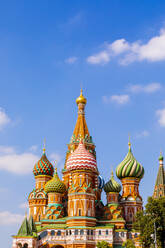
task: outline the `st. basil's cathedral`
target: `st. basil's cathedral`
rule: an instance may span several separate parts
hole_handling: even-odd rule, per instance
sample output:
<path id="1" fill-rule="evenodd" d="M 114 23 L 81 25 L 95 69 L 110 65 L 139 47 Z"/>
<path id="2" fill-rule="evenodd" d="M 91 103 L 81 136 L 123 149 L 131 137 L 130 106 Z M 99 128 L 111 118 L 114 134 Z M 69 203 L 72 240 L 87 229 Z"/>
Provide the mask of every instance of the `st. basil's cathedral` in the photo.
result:
<path id="1" fill-rule="evenodd" d="M 137 161 L 133 155 L 130 142 L 128 144 L 128 152 L 125 158 L 116 168 L 116 175 L 121 182 L 122 186 L 116 181 L 112 170 L 110 180 L 105 183 L 99 172 L 99 168 L 97 166 L 95 146 L 88 130 L 85 118 L 85 108 L 87 101 L 83 95 L 81 89 L 81 94 L 76 100 L 78 108 L 78 116 L 75 128 L 68 147 L 64 167 L 62 171 L 63 176 L 62 180 L 59 178 L 57 170 L 47 158 L 45 148 L 43 149 L 43 153 L 40 159 L 34 166 L 33 172 L 35 179 L 35 187 L 29 195 L 28 199 L 29 205 L 29 217 L 26 216 L 17 234 L 13 236 L 13 243 L 12 248 L 95 248 L 98 241 L 107 241 L 111 247 L 118 248 L 122 247 L 122 243 L 128 239 L 132 239 L 136 247 L 140 247 L 139 238 L 139 234 L 133 230 L 133 222 L 137 211 L 142 210 L 142 198 L 139 192 L 139 184 L 144 174 L 144 167 Z M 165 179 L 162 154 L 159 159 L 160 165 L 154 192 L 154 197 L 158 197 L 165 196 Z M 104 189 L 106 196 L 106 204 L 104 205 L 101 199 L 101 194 Z"/>

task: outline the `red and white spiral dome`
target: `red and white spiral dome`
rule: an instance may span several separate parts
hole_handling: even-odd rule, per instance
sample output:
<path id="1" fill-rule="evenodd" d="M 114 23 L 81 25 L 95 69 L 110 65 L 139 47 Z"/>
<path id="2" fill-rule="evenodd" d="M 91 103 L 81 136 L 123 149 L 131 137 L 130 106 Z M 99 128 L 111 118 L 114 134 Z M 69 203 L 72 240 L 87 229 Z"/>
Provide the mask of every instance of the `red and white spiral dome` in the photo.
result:
<path id="1" fill-rule="evenodd" d="M 88 170 L 97 171 L 97 165 L 95 157 L 86 149 L 84 144 L 81 140 L 77 148 L 69 157 L 66 163 L 66 169 L 69 170 L 84 169 Z"/>

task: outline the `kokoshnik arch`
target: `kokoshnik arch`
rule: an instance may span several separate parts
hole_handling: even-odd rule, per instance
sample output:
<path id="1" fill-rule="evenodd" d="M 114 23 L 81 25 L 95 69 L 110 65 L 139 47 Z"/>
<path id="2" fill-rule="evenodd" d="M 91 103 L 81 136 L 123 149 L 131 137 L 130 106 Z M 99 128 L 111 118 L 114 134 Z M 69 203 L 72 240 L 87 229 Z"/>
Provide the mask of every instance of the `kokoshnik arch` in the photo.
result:
<path id="1" fill-rule="evenodd" d="M 121 180 L 122 186 L 116 181 L 112 171 L 111 176 L 108 182 L 104 183 L 104 179 L 100 176 L 99 169 L 97 166 L 95 146 L 89 132 L 85 118 L 85 108 L 87 101 L 81 90 L 81 94 L 76 101 L 78 108 L 78 117 L 66 154 L 66 158 L 63 170 L 62 169 L 63 176 L 62 180 L 58 177 L 57 169 L 54 170 L 53 166 L 47 158 L 45 148 L 43 149 L 43 153 L 40 159 L 35 165 L 33 171 L 35 179 L 35 187 L 29 195 L 29 220 L 26 216 L 17 234 L 13 236 L 13 243 L 12 248 L 62 248 L 92 248 L 96 247 L 97 242 L 104 240 L 108 242 L 111 247 L 121 247 L 123 242 L 130 238 L 134 240 L 136 246 L 140 247 L 138 236 L 139 234 L 132 231 L 132 226 L 136 212 L 142 209 L 142 198 L 139 193 L 139 184 L 144 174 L 144 169 L 141 164 L 137 161 L 133 155 L 130 142 L 128 152 L 123 161 L 117 166 L 116 173 L 117 177 Z M 106 192 L 107 200 L 106 206 L 101 200 L 101 194 L 103 189 Z M 123 192 L 120 194 L 121 188 Z"/>

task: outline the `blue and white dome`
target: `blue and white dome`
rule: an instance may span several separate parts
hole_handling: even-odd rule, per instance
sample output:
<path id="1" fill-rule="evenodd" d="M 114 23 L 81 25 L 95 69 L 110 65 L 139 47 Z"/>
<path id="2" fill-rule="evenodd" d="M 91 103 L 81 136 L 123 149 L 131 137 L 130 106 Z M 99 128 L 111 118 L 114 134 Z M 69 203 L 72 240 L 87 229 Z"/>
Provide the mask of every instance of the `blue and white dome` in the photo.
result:
<path id="1" fill-rule="evenodd" d="M 102 176 L 99 175 L 98 178 L 98 187 L 99 189 L 103 189 L 103 188 L 105 184 L 105 182 Z"/>

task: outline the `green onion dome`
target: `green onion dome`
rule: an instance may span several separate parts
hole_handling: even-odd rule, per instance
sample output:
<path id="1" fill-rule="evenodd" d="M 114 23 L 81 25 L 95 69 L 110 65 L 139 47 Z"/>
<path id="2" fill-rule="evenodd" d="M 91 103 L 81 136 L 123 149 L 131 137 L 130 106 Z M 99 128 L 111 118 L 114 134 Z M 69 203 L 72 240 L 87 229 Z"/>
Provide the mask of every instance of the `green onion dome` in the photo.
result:
<path id="1" fill-rule="evenodd" d="M 114 192 L 119 193 L 121 190 L 121 185 L 116 181 L 115 181 L 113 173 L 113 170 L 111 173 L 111 177 L 109 181 L 105 184 L 104 189 L 105 192 L 107 193 Z"/>
<path id="2" fill-rule="evenodd" d="M 116 173 L 117 177 L 120 179 L 128 177 L 133 177 L 141 179 L 143 177 L 144 173 L 144 169 L 142 165 L 136 160 L 132 153 L 131 149 L 131 145 L 129 142 L 129 150 L 126 156 L 122 162 L 117 166 Z"/>
<path id="3" fill-rule="evenodd" d="M 159 161 L 163 161 L 164 159 L 162 153 L 161 154 L 160 152 Z"/>
<path id="4" fill-rule="evenodd" d="M 45 188 L 45 192 L 48 193 L 54 192 L 57 193 L 64 193 L 66 191 L 66 187 L 65 185 L 60 179 L 57 173 L 57 169 L 55 169 L 55 172 L 53 178 L 46 183 Z"/>
<path id="5" fill-rule="evenodd" d="M 45 149 L 43 149 L 43 154 L 39 161 L 36 163 L 33 169 L 33 172 L 34 176 L 44 175 L 53 176 L 54 169 L 53 166 L 48 159 L 45 153 Z"/>

